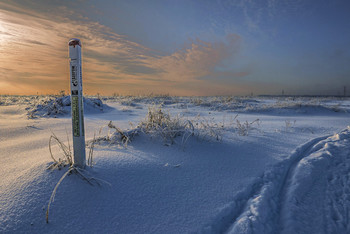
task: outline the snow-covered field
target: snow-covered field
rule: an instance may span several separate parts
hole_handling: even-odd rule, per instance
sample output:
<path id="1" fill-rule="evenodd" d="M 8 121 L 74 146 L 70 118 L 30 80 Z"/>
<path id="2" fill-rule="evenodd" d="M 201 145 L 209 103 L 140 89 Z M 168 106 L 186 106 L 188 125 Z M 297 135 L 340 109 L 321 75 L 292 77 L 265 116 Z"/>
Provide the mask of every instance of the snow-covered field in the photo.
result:
<path id="1" fill-rule="evenodd" d="M 70 98 L 0 96 L 0 233 L 350 233 L 350 126 L 350 98 L 260 97 L 126 97 L 85 98 L 85 122 L 86 140 L 91 143 L 95 135 L 96 140 L 93 157 L 93 167 L 86 167 L 84 175 L 99 181 L 92 186 L 74 173 L 64 178 L 50 207 L 49 224 L 45 218 L 48 203 L 54 187 L 69 168 L 50 170 L 46 169 L 53 163 L 49 151 L 49 139 L 53 132 L 66 145 L 71 137 Z M 149 126 L 149 108 L 171 122 L 171 127 Z M 107 126 L 110 122 L 126 134 L 138 131 L 128 144 L 118 141 L 116 129 Z M 52 146 L 53 154 L 58 158 L 61 153 L 57 146 Z"/>

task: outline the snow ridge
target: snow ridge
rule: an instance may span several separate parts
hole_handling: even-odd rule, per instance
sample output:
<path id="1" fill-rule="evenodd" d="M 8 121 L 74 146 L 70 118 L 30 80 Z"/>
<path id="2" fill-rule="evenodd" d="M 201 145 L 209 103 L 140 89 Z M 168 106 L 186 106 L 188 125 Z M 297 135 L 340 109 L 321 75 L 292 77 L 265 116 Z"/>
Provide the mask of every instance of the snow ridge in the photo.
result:
<path id="1" fill-rule="evenodd" d="M 285 187 L 286 188 L 283 205 L 281 209 L 281 233 L 350 233 L 349 217 L 350 213 L 350 183 L 349 179 L 350 175 L 350 126 L 347 129 L 316 144 L 312 149 L 312 153 L 300 160 L 293 170 L 289 179 Z"/>
<path id="2" fill-rule="evenodd" d="M 349 180 L 350 174 L 350 126 L 340 133 L 333 136 L 325 136 L 316 138 L 297 148 L 289 158 L 265 171 L 262 177 L 256 179 L 251 186 L 238 194 L 232 202 L 222 209 L 218 216 L 199 232 L 204 233 L 350 233 L 350 228 L 348 223 L 350 212 L 350 184 Z"/>

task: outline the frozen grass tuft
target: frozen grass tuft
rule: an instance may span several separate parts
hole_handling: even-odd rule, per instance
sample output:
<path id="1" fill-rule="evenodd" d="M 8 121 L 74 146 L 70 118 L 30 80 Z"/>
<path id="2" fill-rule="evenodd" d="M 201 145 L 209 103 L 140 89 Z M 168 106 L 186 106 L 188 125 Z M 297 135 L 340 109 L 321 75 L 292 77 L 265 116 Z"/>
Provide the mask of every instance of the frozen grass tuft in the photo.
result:
<path id="1" fill-rule="evenodd" d="M 92 141 L 91 142 L 89 149 L 89 153 L 87 163 L 88 166 L 93 167 L 93 155 L 96 139 L 96 134 L 94 134 L 94 137 Z"/>
<path id="2" fill-rule="evenodd" d="M 248 136 L 250 131 L 254 129 L 253 125 L 256 124 L 259 128 L 260 126 L 260 121 L 261 120 L 257 119 L 251 122 L 246 121 L 244 122 L 240 122 L 237 118 L 236 121 L 236 127 L 238 135 L 243 136 Z"/>
<path id="3" fill-rule="evenodd" d="M 112 121 L 110 121 L 107 126 L 108 128 L 108 133 L 104 136 L 100 136 L 98 137 L 94 136 L 94 140 L 92 141 L 88 141 L 88 145 L 89 143 L 93 148 L 97 142 L 97 144 L 106 143 L 106 142 L 111 145 L 123 145 L 125 148 L 131 142 L 136 135 L 138 135 L 140 129 L 138 127 L 130 130 L 121 130 L 120 128 L 116 127 Z M 100 134 L 102 129 L 101 127 L 100 132 Z"/>
<path id="4" fill-rule="evenodd" d="M 46 222 L 49 223 L 49 212 L 51 204 L 54 200 L 57 190 L 59 186 L 66 176 L 74 173 L 91 185 L 96 185 L 94 184 L 100 185 L 99 181 L 101 180 L 91 177 L 87 177 L 84 173 L 84 169 L 74 166 L 72 155 L 73 155 L 71 147 L 69 141 L 68 132 L 67 137 L 68 146 L 61 140 L 52 132 L 52 134 L 49 139 L 49 147 L 50 155 L 53 161 L 53 163 L 46 169 L 53 170 L 57 169 L 60 170 L 68 166 L 68 169 L 63 175 L 55 186 L 49 200 L 48 205 L 46 212 Z M 92 167 L 93 163 L 93 152 L 95 140 L 95 136 L 89 148 L 88 165 Z M 58 158 L 54 156 L 53 151 L 53 146 L 55 142 L 59 149 L 61 154 Z"/>
<path id="5" fill-rule="evenodd" d="M 131 130 L 123 130 L 115 126 L 111 120 L 108 124 L 109 131 L 106 136 L 97 138 L 95 142 L 107 142 L 110 144 L 121 144 L 125 146 L 133 140 L 138 135 L 143 134 L 152 138 L 160 138 L 167 145 L 176 144 L 180 144 L 184 146 L 188 139 L 193 136 L 203 140 L 213 140 L 220 141 L 222 138 L 221 133 L 222 127 L 215 123 L 199 116 L 198 116 L 192 120 L 187 119 L 181 115 L 172 116 L 170 113 L 165 113 L 161 105 L 153 105 L 148 108 L 147 116 L 135 127 L 131 124 Z M 176 140 L 181 137 L 180 142 Z"/>
<path id="6" fill-rule="evenodd" d="M 132 128 L 128 130 L 123 130 L 119 128 L 111 121 L 107 125 L 109 130 L 106 136 L 97 138 L 96 141 L 100 143 L 105 142 L 109 143 L 111 145 L 119 144 L 125 147 L 138 135 L 143 134 L 152 138 L 160 138 L 166 145 L 179 144 L 184 146 L 190 137 L 195 137 L 196 139 L 208 141 L 222 141 L 224 133 L 228 129 L 232 129 L 240 136 L 248 136 L 251 131 L 260 129 L 261 120 L 257 119 L 251 122 L 246 121 L 242 122 L 237 119 L 238 113 L 231 121 L 231 123 L 225 125 L 225 123 L 216 122 L 214 118 L 207 118 L 199 115 L 192 119 L 188 119 L 181 115 L 180 114 L 173 116 L 169 113 L 167 113 L 163 110 L 161 105 L 154 105 L 149 107 L 146 117 L 142 120 L 139 123 L 136 127 L 131 126 Z"/>
<path id="7" fill-rule="evenodd" d="M 63 142 L 52 132 L 52 134 L 49 139 L 49 149 L 50 155 L 54 163 L 49 166 L 48 169 L 56 169 L 56 168 L 60 170 L 61 169 L 64 167 L 69 166 L 73 166 L 72 153 L 72 152 L 69 141 L 68 133 L 67 132 L 67 137 L 68 145 L 67 145 Z M 61 157 L 56 158 L 53 154 L 53 152 L 52 148 L 54 143 L 56 143 L 61 151 Z"/>
<path id="8" fill-rule="evenodd" d="M 131 140 L 136 132 L 133 135 L 133 132 L 125 132 L 121 130 L 121 129 L 117 127 L 110 121 L 108 125 L 109 129 L 114 129 L 115 131 L 115 132 L 110 138 L 111 141 L 115 141 L 117 140 L 122 141 L 120 142 L 126 146 L 127 146 L 128 143 L 132 141 Z"/>
<path id="9" fill-rule="evenodd" d="M 39 97 L 34 100 L 26 109 L 27 111 L 27 115 L 30 119 L 42 116 L 45 117 L 55 117 L 66 114 L 69 112 L 70 100 L 70 96 L 59 97 L 51 96 L 47 96 L 45 97 L 39 98 Z"/>
<path id="10" fill-rule="evenodd" d="M 31 119 L 39 117 L 54 117 L 54 118 L 68 114 L 71 110 L 71 101 L 70 96 L 45 96 L 41 97 L 37 96 L 36 98 L 33 98 L 26 108 L 27 112 L 27 118 Z M 88 97 L 83 97 L 84 101 L 84 110 L 91 110 L 103 112 L 105 109 L 109 109 L 109 107 L 103 104 L 102 100 L 98 98 L 91 97 L 87 98 Z"/>
<path id="11" fill-rule="evenodd" d="M 168 113 L 164 113 L 161 106 L 152 106 L 148 108 L 148 112 L 146 118 L 140 122 L 139 126 L 140 130 L 148 135 L 155 137 L 160 136 L 166 143 L 174 144 L 175 137 L 182 136 L 187 139 L 189 135 L 194 135 L 195 131 L 194 127 L 191 121 L 185 119 L 181 116 L 177 115 L 173 117 Z"/>

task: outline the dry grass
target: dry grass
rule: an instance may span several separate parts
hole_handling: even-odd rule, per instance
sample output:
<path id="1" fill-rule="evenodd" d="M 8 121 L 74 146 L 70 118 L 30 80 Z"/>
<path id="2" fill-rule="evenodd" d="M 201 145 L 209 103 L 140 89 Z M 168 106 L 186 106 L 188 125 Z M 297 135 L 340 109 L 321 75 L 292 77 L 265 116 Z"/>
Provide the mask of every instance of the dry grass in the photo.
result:
<path id="1" fill-rule="evenodd" d="M 191 121 L 185 119 L 179 115 L 172 117 L 169 113 L 165 113 L 160 106 L 152 106 L 148 108 L 148 112 L 145 119 L 141 121 L 138 125 L 141 131 L 145 133 L 154 137 L 158 137 L 159 136 L 166 142 L 173 144 L 176 137 L 181 136 L 188 138 L 189 135 L 194 135 L 194 126 Z"/>
<path id="2" fill-rule="evenodd" d="M 91 177 L 87 177 L 84 173 L 84 169 L 74 166 L 72 155 L 73 155 L 69 140 L 68 133 L 67 134 L 67 138 L 68 146 L 62 141 L 52 132 L 52 134 L 49 139 L 49 147 L 50 155 L 53 161 L 53 163 L 46 169 L 53 170 L 57 169 L 60 170 L 64 168 L 64 167 L 68 167 L 68 169 L 59 180 L 55 186 L 49 200 L 46 212 L 46 222 L 49 223 L 49 212 L 52 201 L 53 203 L 58 188 L 66 176 L 74 173 L 91 185 L 95 185 L 95 184 L 99 185 L 101 180 Z M 94 148 L 95 136 L 90 147 L 88 161 L 88 166 L 92 167 L 93 163 L 93 150 Z M 55 157 L 53 153 L 54 151 L 52 148 L 55 142 L 56 143 L 61 153 L 61 157 Z"/>
<path id="3" fill-rule="evenodd" d="M 93 155 L 96 139 L 96 134 L 94 134 L 94 137 L 90 145 L 89 149 L 89 153 L 87 163 L 88 166 L 93 167 Z"/>
<path id="4" fill-rule="evenodd" d="M 121 144 L 126 147 L 137 135 L 142 134 L 149 136 L 152 138 L 160 138 L 167 145 L 178 143 L 184 146 L 190 137 L 194 136 L 200 139 L 210 140 L 214 139 L 218 141 L 222 139 L 221 134 L 221 129 L 219 125 L 205 118 L 198 116 L 192 120 L 187 119 L 181 115 L 171 116 L 170 113 L 165 113 L 161 105 L 154 105 L 149 107 L 146 117 L 138 123 L 135 128 L 131 123 L 131 130 L 123 130 L 115 126 L 111 120 L 108 124 L 109 131 L 106 136 L 97 138 L 95 142 L 107 142 L 110 144 Z M 181 137 L 181 142 L 177 142 L 178 137 Z M 114 130 L 111 134 L 110 130 Z"/>
<path id="5" fill-rule="evenodd" d="M 119 134 L 119 138 L 122 143 L 127 146 L 128 143 L 131 142 L 131 137 L 132 139 L 131 135 L 126 132 L 124 132 L 119 128 L 115 126 L 112 122 L 111 120 L 108 125 L 109 128 L 111 129 L 115 129 L 117 134 Z"/>
<path id="6" fill-rule="evenodd" d="M 49 166 L 48 169 L 54 169 L 58 168 L 59 170 L 67 166 L 73 166 L 72 152 L 71 147 L 69 141 L 68 132 L 67 135 L 67 139 L 68 145 L 64 144 L 52 131 L 52 134 L 49 139 L 49 149 L 50 155 L 54 163 Z M 55 141 L 61 151 L 61 153 L 63 157 L 58 157 L 56 160 L 56 158 L 53 154 L 52 146 Z"/>
<path id="7" fill-rule="evenodd" d="M 243 136 L 248 136 L 250 131 L 255 128 L 253 126 L 255 123 L 259 128 L 260 126 L 260 121 L 261 120 L 257 119 L 251 122 L 246 121 L 242 123 L 237 119 L 236 120 L 236 127 L 238 135 Z"/>

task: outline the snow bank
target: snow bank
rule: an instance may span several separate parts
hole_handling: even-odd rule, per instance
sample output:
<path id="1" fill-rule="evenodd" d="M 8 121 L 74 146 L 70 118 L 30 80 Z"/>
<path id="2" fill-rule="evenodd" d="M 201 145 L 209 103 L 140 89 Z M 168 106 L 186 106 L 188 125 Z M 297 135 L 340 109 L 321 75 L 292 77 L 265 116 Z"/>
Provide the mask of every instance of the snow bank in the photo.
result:
<path id="1" fill-rule="evenodd" d="M 211 106 L 212 109 L 221 111 L 225 110 L 239 112 L 246 112 L 272 114 L 278 115 L 285 114 L 318 114 L 325 113 L 325 114 L 337 112 L 347 112 L 347 109 L 339 103 L 335 104 L 325 102 L 315 99 L 308 100 L 298 99 L 294 100 L 294 99 L 289 100 L 289 99 L 282 100 L 278 99 L 270 100 L 261 99 L 235 99 L 230 101 L 218 103 Z"/>
<path id="2" fill-rule="evenodd" d="M 285 199 L 281 208 L 281 221 L 284 233 L 350 233 L 349 215 L 350 209 L 350 136 L 350 126 L 347 129 L 324 140 L 313 146 L 310 153 L 297 163 L 290 176 L 289 180 L 286 184 Z"/>
<path id="3" fill-rule="evenodd" d="M 249 187 L 237 195 L 233 202 L 224 207 L 217 217 L 208 225 L 203 228 L 202 233 L 329 233 L 350 233 L 350 228 L 348 216 L 350 209 L 350 184 L 349 180 L 350 162 L 350 126 L 347 129 L 333 136 L 316 138 L 297 148 L 289 158 L 269 169 Z"/>
<path id="4" fill-rule="evenodd" d="M 220 142 L 189 137 L 185 148 L 181 144 L 184 135 L 174 137 L 175 144 L 166 144 L 162 136 L 156 135 L 168 129 L 168 125 L 151 125 L 149 134 L 141 134 L 127 147 L 110 144 L 95 145 L 94 168 L 87 167 L 85 174 L 109 182 L 93 187 L 74 174 L 66 177 L 58 188 L 55 200 L 51 205 L 49 223 L 45 223 L 45 214 L 50 196 L 56 184 L 68 168 L 53 171 L 45 170 L 51 161 L 47 144 L 51 130 L 67 144 L 67 131 L 70 137 L 71 120 L 63 113 L 54 118 L 27 119 L 25 106 L 43 103 L 43 109 L 53 105 L 53 97 L 27 97 L 20 101 L 11 98 L 7 103 L 14 103 L 0 108 L 0 233 L 167 233 L 291 233 L 348 233 L 349 164 L 349 129 L 334 135 L 349 124 L 349 114 L 330 112 L 325 114 L 280 116 L 257 113 L 239 113 L 240 123 L 251 123 L 258 119 L 262 122 L 248 134 L 239 134 L 235 121 L 237 114 L 230 111 L 212 111 L 224 98 L 205 97 L 208 101 L 207 106 L 196 105 L 190 98 L 158 98 L 159 103 L 165 101 L 163 114 L 179 115 L 189 119 L 197 118 L 199 133 L 215 130 L 223 137 Z M 107 100 L 113 111 L 103 113 L 90 102 L 93 112 L 102 114 L 86 117 L 86 141 L 92 140 L 95 134 L 104 136 L 109 129 L 112 139 L 123 136 L 118 131 L 105 127 L 109 121 L 122 129 L 126 129 L 130 122 L 138 124 L 148 114 L 146 101 L 135 99 L 131 112 L 124 112 L 120 103 Z M 249 100 L 242 98 L 242 107 L 248 103 L 259 105 L 275 105 L 276 99 L 253 98 Z M 345 109 L 350 107 L 349 103 L 341 100 L 320 101 L 321 105 L 336 106 Z M 292 152 L 294 148 L 312 137 L 332 134 L 331 138 L 323 137 L 311 141 Z M 64 100 L 56 101 L 56 106 L 71 109 Z M 294 122 L 296 126 L 287 128 L 287 123 Z M 61 152 L 53 145 L 55 155 Z M 147 102 L 154 103 L 150 97 Z M 234 102 L 228 98 L 226 102 Z"/>
<path id="5" fill-rule="evenodd" d="M 55 118 L 59 116 L 64 116 L 70 114 L 71 108 L 71 103 L 70 96 L 65 96 L 63 97 L 47 97 L 40 99 L 30 105 L 32 106 L 27 107 L 28 115 L 29 118 L 44 117 L 53 117 Z M 89 114 L 101 113 L 107 111 L 112 108 L 107 105 L 102 103 L 101 99 L 95 98 L 84 98 L 84 113 Z"/>
<path id="6" fill-rule="evenodd" d="M 321 97 L 240 97 L 228 96 L 206 97 L 182 97 L 160 96 L 117 96 L 113 97 L 88 97 L 95 105 L 95 109 L 101 108 L 106 109 L 106 105 L 100 106 L 97 102 L 101 101 L 118 103 L 127 108 L 142 109 L 144 105 L 157 104 L 155 105 L 173 106 L 180 109 L 185 109 L 193 107 L 201 107 L 215 111 L 224 111 L 246 113 L 261 113 L 277 115 L 284 114 L 316 114 L 345 113 L 350 112 L 350 100 L 347 98 Z M 61 98 L 44 96 L 0 96 L 0 106 L 19 104 L 31 105 L 30 109 L 34 111 L 36 105 L 50 105 L 50 109 L 46 106 L 47 111 L 41 114 L 47 116 L 64 114 L 67 112 L 60 106 Z M 56 103 L 60 107 L 54 107 Z M 39 106 L 37 111 L 41 111 Z"/>

